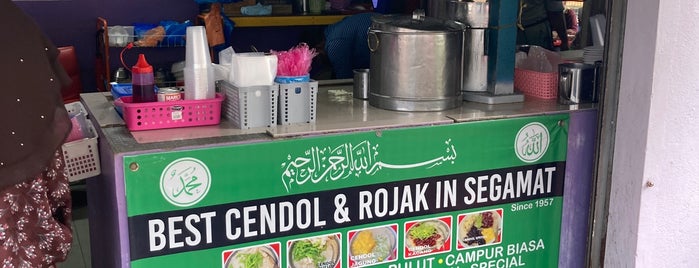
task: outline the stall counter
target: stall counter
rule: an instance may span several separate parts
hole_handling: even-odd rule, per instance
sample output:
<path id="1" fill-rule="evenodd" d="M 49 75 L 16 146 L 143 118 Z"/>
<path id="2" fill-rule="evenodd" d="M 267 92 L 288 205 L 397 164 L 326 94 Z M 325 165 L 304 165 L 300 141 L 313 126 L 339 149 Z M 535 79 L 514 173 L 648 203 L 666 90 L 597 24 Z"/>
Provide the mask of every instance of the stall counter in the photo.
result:
<path id="1" fill-rule="evenodd" d="M 320 83 L 316 123 L 283 125 L 270 128 L 236 129 L 228 120 L 212 126 L 130 132 L 114 109 L 112 97 L 105 93 L 85 93 L 80 97 L 98 130 L 102 175 L 87 180 L 92 262 L 92 267 L 239 267 L 232 263 L 246 254 L 262 254 L 280 266 L 292 267 L 302 261 L 293 257 L 296 249 L 313 241 L 323 241 L 328 254 L 320 263 L 324 267 L 411 267 L 448 267 L 506 263 L 512 267 L 583 267 L 584 263 L 597 117 L 597 104 L 561 105 L 554 100 L 528 99 L 522 103 L 490 105 L 466 102 L 459 108 L 438 112 L 395 112 L 371 107 L 367 101 L 352 98 L 352 84 Z M 414 230 L 429 225 L 437 241 L 427 243 L 414 237 Z M 360 238 L 381 244 L 382 250 L 358 247 L 354 240 Z M 480 222 L 484 217 L 496 221 L 485 227 Z M 484 240 L 473 238 L 469 231 L 478 232 Z"/>

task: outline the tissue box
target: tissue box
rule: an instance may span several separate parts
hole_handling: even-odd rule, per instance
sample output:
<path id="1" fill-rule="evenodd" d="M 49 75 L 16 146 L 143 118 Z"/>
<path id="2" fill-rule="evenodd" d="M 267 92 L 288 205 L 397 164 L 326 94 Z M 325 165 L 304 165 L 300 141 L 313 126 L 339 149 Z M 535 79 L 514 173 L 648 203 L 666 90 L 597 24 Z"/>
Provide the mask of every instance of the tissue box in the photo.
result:
<path id="1" fill-rule="evenodd" d="M 238 87 L 245 87 L 263 85 L 273 85 L 277 69 L 277 55 L 266 55 L 261 52 L 251 52 L 249 53 L 239 53 L 233 54 L 230 67 L 229 81 L 234 85 Z"/>
<path id="2" fill-rule="evenodd" d="M 318 82 L 313 80 L 309 82 L 297 83 L 279 84 L 278 117 L 278 123 L 281 125 L 289 125 L 293 123 L 312 123 L 316 121 L 317 92 L 318 88 Z"/>

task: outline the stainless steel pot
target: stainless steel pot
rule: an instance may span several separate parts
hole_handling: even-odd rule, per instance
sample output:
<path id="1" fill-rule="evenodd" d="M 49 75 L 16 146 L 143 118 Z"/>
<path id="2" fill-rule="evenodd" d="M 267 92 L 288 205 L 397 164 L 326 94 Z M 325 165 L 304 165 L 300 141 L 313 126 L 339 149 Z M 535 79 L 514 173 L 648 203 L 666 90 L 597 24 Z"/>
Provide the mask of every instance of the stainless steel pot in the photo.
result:
<path id="1" fill-rule="evenodd" d="M 462 22 L 468 27 L 464 34 L 464 42 L 463 51 L 464 55 L 463 70 L 463 91 L 482 92 L 487 91 L 488 60 L 487 51 L 487 43 L 489 12 L 489 2 L 474 2 L 473 0 L 463 1 L 456 1 L 452 0 L 447 2 L 447 8 L 448 18 Z"/>
<path id="2" fill-rule="evenodd" d="M 592 103 L 598 101 L 598 88 L 599 72 L 601 64 L 566 63 L 558 64 L 559 80 L 558 95 L 560 104 L 571 104 Z"/>
<path id="3" fill-rule="evenodd" d="M 426 12 L 427 16 L 437 18 L 444 19 L 448 19 L 449 17 L 449 10 L 447 6 L 450 2 L 455 0 L 428 0 L 427 3 L 427 7 Z"/>
<path id="4" fill-rule="evenodd" d="M 465 26 L 455 21 L 443 20 L 424 16 L 424 14 L 416 13 L 412 16 L 396 15 L 385 15 L 373 17 L 371 26 L 368 33 L 368 43 L 370 51 L 370 86 L 369 103 L 374 106 L 386 109 L 404 111 L 436 111 L 450 109 L 460 106 L 462 102 L 461 91 L 463 34 Z"/>

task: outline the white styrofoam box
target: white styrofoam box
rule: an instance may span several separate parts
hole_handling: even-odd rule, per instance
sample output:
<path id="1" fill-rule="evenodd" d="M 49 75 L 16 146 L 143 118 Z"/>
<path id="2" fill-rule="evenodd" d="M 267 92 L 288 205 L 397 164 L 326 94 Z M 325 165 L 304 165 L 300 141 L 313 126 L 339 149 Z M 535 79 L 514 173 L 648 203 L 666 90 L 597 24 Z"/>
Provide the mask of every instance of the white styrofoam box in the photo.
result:
<path id="1" fill-rule="evenodd" d="M 313 80 L 309 82 L 283 84 L 279 84 L 278 119 L 278 123 L 281 125 L 287 125 L 295 123 L 312 123 L 316 121 L 317 92 L 318 88 L 318 82 Z"/>
<path id="2" fill-rule="evenodd" d="M 235 127 L 241 129 L 248 129 L 258 127 L 274 127 L 277 123 L 277 101 L 278 87 L 276 84 L 265 86 L 258 86 L 238 87 L 224 80 L 216 81 L 220 92 L 226 95 L 223 105 L 223 116 L 230 121 L 232 121 Z"/>

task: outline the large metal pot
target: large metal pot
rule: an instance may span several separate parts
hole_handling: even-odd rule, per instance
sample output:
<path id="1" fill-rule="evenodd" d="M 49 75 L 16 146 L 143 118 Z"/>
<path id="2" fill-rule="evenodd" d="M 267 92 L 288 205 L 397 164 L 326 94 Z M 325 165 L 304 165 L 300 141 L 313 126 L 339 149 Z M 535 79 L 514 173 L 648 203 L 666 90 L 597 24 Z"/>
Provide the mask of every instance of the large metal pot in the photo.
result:
<path id="1" fill-rule="evenodd" d="M 426 15 L 430 17 L 438 18 L 443 19 L 448 19 L 449 17 L 449 10 L 447 6 L 448 6 L 449 2 L 454 1 L 456 1 L 454 0 L 427 0 L 427 4 Z"/>
<path id="2" fill-rule="evenodd" d="M 458 21 L 465 24 L 468 27 L 464 34 L 464 44 L 463 51 L 464 55 L 463 70 L 463 82 L 462 91 L 483 92 L 487 91 L 487 72 L 488 66 L 487 45 L 487 41 L 489 17 L 489 0 L 428 0 L 428 5 L 427 16 Z"/>
<path id="3" fill-rule="evenodd" d="M 369 103 L 374 106 L 385 109 L 404 111 L 436 111 L 454 108 L 461 105 L 462 50 L 464 25 L 455 21 L 426 17 L 422 13 L 411 16 L 397 15 L 385 15 L 373 17 L 371 26 L 368 33 L 368 43 L 371 54 L 370 61 L 370 86 Z"/>

